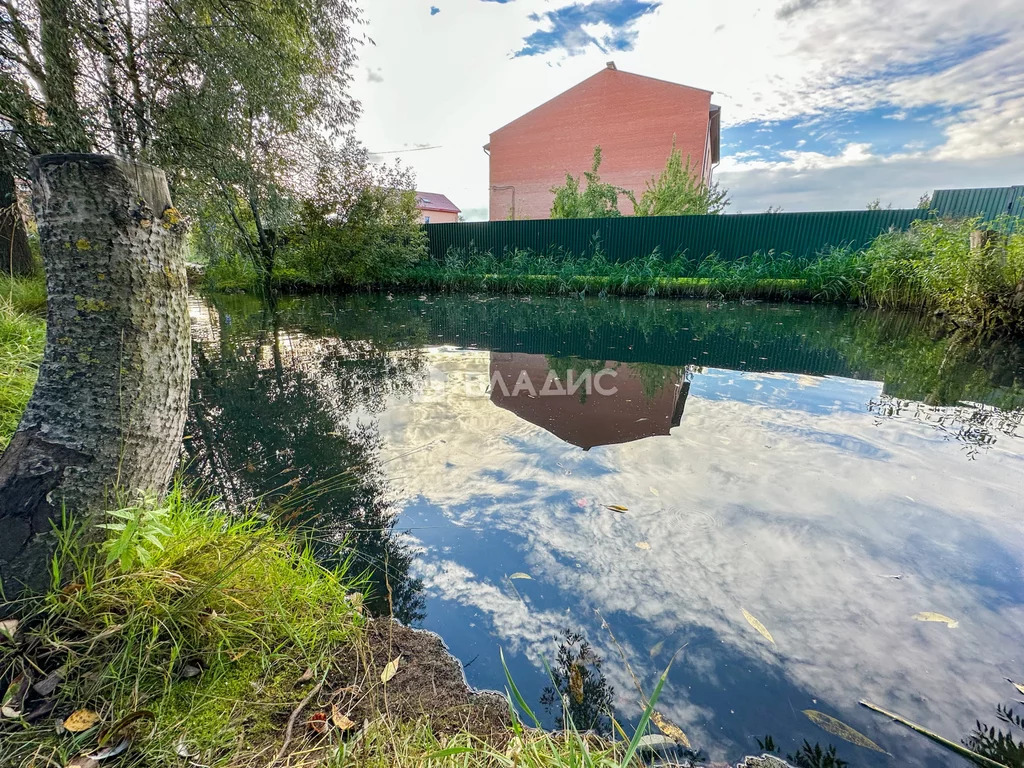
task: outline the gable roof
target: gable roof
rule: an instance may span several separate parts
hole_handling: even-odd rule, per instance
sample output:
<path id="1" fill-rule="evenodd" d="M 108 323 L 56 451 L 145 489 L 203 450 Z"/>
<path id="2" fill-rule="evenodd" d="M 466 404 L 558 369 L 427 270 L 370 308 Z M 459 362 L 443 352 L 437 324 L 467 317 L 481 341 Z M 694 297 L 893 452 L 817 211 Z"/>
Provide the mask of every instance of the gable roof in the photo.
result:
<path id="1" fill-rule="evenodd" d="M 456 206 L 444 195 L 437 193 L 432 193 L 416 191 L 416 207 L 420 210 L 424 210 L 455 213 L 461 213 L 461 209 Z"/>
<path id="2" fill-rule="evenodd" d="M 602 77 L 622 77 L 662 83 L 684 90 L 701 92 L 711 95 L 713 91 L 677 83 L 661 79 L 624 71 L 616 68 L 609 63 L 607 67 L 530 110 L 490 133 L 492 136 L 567 95 L 597 78 Z"/>

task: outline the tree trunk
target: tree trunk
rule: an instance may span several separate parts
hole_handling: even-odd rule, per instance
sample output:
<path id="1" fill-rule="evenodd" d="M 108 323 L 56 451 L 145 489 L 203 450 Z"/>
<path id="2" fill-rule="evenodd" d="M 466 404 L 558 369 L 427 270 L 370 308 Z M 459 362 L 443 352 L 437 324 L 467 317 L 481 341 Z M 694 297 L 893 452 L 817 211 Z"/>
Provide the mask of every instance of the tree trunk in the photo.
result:
<path id="1" fill-rule="evenodd" d="M 0 574 L 5 600 L 48 587 L 49 564 L 55 543 L 52 525 L 60 522 L 62 510 L 73 519 L 86 519 L 145 490 L 163 494 L 177 461 L 186 413 L 190 367 L 190 343 L 184 251 L 184 226 L 172 205 L 164 173 L 153 167 L 99 155 L 59 154 L 32 158 L 29 166 L 48 289 L 47 343 L 38 381 L 19 428 L 0 460 Z"/>
<path id="2" fill-rule="evenodd" d="M 35 270 L 24 221 L 17 199 L 14 176 L 8 169 L 0 169 L 0 272 L 20 276 L 29 275 Z"/>

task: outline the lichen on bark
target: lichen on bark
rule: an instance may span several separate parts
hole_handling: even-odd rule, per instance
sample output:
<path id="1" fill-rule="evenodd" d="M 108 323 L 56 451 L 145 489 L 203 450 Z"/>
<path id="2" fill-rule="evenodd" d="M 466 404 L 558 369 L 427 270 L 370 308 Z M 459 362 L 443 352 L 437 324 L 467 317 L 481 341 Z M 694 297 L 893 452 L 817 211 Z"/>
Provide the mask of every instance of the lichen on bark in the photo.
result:
<path id="1" fill-rule="evenodd" d="M 7 602 L 24 591 L 45 589 L 55 540 L 53 528 L 63 511 L 80 518 L 97 514 L 109 505 L 141 491 L 163 492 L 177 461 L 187 405 L 190 357 L 183 223 L 173 207 L 162 170 L 101 155 L 61 154 L 36 157 L 29 163 L 48 290 L 47 345 L 36 388 L 15 435 L 0 462 L 0 578 Z M 143 226 L 153 219 L 170 222 L 169 226 Z"/>

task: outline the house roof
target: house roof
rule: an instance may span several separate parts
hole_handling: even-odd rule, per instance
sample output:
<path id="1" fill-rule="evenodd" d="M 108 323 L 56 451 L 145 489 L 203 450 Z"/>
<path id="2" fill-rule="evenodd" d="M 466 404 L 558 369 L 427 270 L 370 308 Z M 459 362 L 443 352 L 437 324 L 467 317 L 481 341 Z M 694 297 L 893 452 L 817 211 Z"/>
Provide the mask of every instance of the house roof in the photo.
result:
<path id="1" fill-rule="evenodd" d="M 571 92 L 598 77 L 621 77 L 660 82 L 685 90 L 702 92 L 711 95 L 713 91 L 664 80 L 616 69 L 611 61 L 608 66 L 589 77 L 516 118 L 497 129 L 491 132 L 491 136 L 505 129 L 545 106 L 560 99 Z M 485 149 L 489 148 L 488 144 Z"/>
<path id="2" fill-rule="evenodd" d="M 420 210 L 425 210 L 455 213 L 461 213 L 461 209 L 456 206 L 444 194 L 416 191 L 416 207 Z"/>

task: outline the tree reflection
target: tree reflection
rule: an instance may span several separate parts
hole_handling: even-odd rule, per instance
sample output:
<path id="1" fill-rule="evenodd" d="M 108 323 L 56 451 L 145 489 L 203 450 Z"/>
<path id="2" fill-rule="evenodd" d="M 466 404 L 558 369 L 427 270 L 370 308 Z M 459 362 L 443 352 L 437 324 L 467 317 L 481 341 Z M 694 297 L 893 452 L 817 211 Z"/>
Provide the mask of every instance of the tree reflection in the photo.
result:
<path id="1" fill-rule="evenodd" d="M 550 670 L 551 684 L 544 689 L 540 701 L 548 713 L 557 713 L 560 720 L 570 722 L 579 730 L 592 730 L 602 734 L 610 734 L 613 689 L 609 686 L 601 669 L 603 661 L 593 651 L 590 645 L 581 633 L 566 628 L 562 632 L 555 663 Z"/>
<path id="2" fill-rule="evenodd" d="M 366 606 L 376 614 L 392 613 L 406 624 L 423 619 L 422 583 L 409 577 L 411 551 L 393 530 L 397 513 L 381 465 L 380 438 L 375 425 L 359 420 L 360 415 L 381 412 L 388 397 L 410 392 L 425 368 L 418 349 L 389 348 L 375 340 L 325 338 L 281 328 L 277 311 L 235 313 L 217 312 L 218 333 L 194 348 L 192 394 L 185 442 L 190 471 L 232 511 L 255 505 L 307 534 L 315 551 L 327 566 L 348 555 L 367 570 L 373 594 Z"/>

